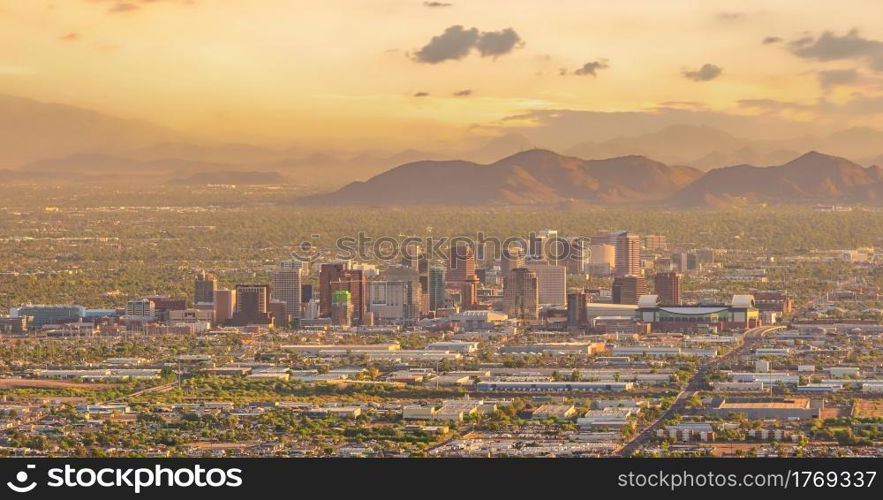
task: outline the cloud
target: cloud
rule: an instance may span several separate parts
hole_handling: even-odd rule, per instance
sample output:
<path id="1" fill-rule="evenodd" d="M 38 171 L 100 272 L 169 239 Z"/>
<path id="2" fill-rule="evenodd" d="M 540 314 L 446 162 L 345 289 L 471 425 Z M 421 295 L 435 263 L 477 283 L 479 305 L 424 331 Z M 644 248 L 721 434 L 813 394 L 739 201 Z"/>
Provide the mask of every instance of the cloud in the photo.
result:
<path id="1" fill-rule="evenodd" d="M 593 61 L 585 63 L 583 66 L 575 70 L 574 73 L 576 75 L 590 75 L 597 78 L 597 70 L 605 69 L 609 67 L 608 61 L 605 59 L 601 59 L 599 60 Z"/>
<path id="2" fill-rule="evenodd" d="M 423 4 L 426 7 L 431 8 L 435 8 L 450 7 L 454 4 L 444 2 L 432 1 L 424 1 Z"/>
<path id="3" fill-rule="evenodd" d="M 512 27 L 496 32 L 481 32 L 475 27 L 467 29 L 460 25 L 449 26 L 441 35 L 435 36 L 424 46 L 411 56 L 414 61 L 422 63 L 435 64 L 450 60 L 458 60 L 468 56 L 473 49 L 477 50 L 482 57 L 491 57 L 495 58 L 510 52 L 524 43 Z"/>
<path id="4" fill-rule="evenodd" d="M 722 74 L 722 68 L 713 64 L 706 63 L 697 70 L 686 70 L 682 72 L 683 76 L 691 80 L 698 82 L 711 81 L 718 77 Z"/>
<path id="5" fill-rule="evenodd" d="M 883 41 L 876 40 L 863 37 L 856 28 L 841 36 L 827 30 L 817 37 L 805 36 L 789 42 L 788 46 L 792 53 L 801 58 L 820 61 L 849 60 L 858 60 L 867 63 L 870 68 L 876 71 L 883 71 Z"/>
<path id="6" fill-rule="evenodd" d="M 775 44 L 782 42 L 784 40 L 780 37 L 776 36 L 767 36 L 762 40 L 762 44 L 766 45 Z"/>
<path id="7" fill-rule="evenodd" d="M 463 90 L 457 91 L 453 93 L 453 96 L 458 97 L 467 97 L 473 94 L 473 90 L 469 89 L 465 89 Z"/>
<path id="8" fill-rule="evenodd" d="M 743 20 L 746 16 L 746 14 L 741 12 L 721 12 L 716 15 L 717 20 L 729 22 Z"/>
<path id="9" fill-rule="evenodd" d="M 79 33 L 73 32 L 69 32 L 59 37 L 59 40 L 64 41 L 77 41 L 81 39 L 81 35 Z"/>
<path id="10" fill-rule="evenodd" d="M 426 97 L 430 95 L 429 93 L 430 92 L 420 91 L 413 94 L 413 97 Z"/>
<path id="11" fill-rule="evenodd" d="M 833 70 L 829 70 L 818 72 L 818 79 L 820 84 L 823 88 L 828 89 L 838 86 L 856 82 L 860 76 L 858 71 L 854 69 L 837 69 Z"/>
<path id="12" fill-rule="evenodd" d="M 482 57 L 497 57 L 507 54 L 523 43 L 519 35 L 511 28 L 507 28 L 497 32 L 487 32 L 481 33 L 477 42 L 476 47 Z"/>
<path id="13" fill-rule="evenodd" d="M 113 6 L 108 9 L 108 13 L 122 13 L 135 11 L 141 8 L 140 6 L 134 3 L 124 2 L 118 2 Z"/>
<path id="14" fill-rule="evenodd" d="M 479 31 L 475 28 L 465 29 L 460 25 L 447 27 L 443 34 L 435 36 L 413 56 L 414 60 L 424 63 L 435 64 L 449 60 L 457 60 L 466 57 L 478 41 L 479 35 Z"/>

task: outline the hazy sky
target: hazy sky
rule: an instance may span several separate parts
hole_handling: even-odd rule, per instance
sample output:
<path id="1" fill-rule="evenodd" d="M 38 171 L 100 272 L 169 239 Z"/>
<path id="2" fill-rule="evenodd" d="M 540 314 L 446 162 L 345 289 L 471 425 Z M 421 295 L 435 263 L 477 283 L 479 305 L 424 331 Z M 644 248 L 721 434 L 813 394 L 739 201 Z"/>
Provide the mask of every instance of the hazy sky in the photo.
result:
<path id="1" fill-rule="evenodd" d="M 207 137 L 277 143 L 333 144 L 342 147 L 442 147 L 458 144 L 466 134 L 493 134 L 506 127 L 529 126 L 541 110 L 606 111 L 644 111 L 662 107 L 713 111 L 728 114 L 774 114 L 816 125 L 878 124 L 883 116 L 883 2 L 876 0 L 805 1 L 567 0 L 452 0 L 443 3 L 414 0 L 54 0 L 0 0 L 0 89 L 3 93 L 86 107 L 122 117 L 140 118 Z"/>

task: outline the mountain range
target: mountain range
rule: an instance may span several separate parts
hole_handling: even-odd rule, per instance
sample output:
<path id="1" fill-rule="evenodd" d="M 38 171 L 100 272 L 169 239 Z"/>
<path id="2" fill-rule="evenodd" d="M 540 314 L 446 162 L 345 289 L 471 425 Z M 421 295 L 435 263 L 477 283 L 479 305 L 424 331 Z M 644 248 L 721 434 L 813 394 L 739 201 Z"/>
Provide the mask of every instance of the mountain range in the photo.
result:
<path id="1" fill-rule="evenodd" d="M 300 203 L 338 205 L 413 205 L 424 204 L 473 205 L 496 204 L 540 204 L 573 201 L 607 205 L 637 205 L 708 206 L 718 207 L 756 203 L 856 203 L 875 205 L 883 204 L 883 170 L 878 167 L 864 167 L 846 159 L 811 151 L 779 166 L 763 167 L 740 165 L 720 168 L 705 172 L 692 167 L 667 165 L 641 156 L 632 155 L 602 160 L 585 160 L 544 150 L 535 149 L 510 156 L 488 165 L 464 161 L 422 161 L 402 165 L 363 182 L 354 182 L 335 192 L 301 198 Z"/>

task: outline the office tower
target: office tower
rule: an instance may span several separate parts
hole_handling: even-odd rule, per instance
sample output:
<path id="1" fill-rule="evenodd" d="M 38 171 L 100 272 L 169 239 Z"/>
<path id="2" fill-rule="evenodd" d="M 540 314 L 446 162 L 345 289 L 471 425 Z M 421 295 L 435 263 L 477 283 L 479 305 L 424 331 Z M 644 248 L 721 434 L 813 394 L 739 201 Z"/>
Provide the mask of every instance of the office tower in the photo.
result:
<path id="1" fill-rule="evenodd" d="M 537 274 L 526 268 L 515 268 L 504 279 L 503 301 L 504 305 L 504 311 L 510 318 L 534 320 L 539 319 L 539 286 Z"/>
<path id="2" fill-rule="evenodd" d="M 307 274 L 306 272 L 308 270 L 304 262 L 299 260 L 293 259 L 280 262 L 280 268 L 287 270 L 294 270 L 301 271 L 301 274 Z"/>
<path id="3" fill-rule="evenodd" d="M 187 299 L 182 297 L 172 297 L 155 295 L 146 297 L 154 303 L 155 309 L 155 319 L 162 322 L 169 320 L 171 310 L 172 311 L 179 311 L 187 309 Z"/>
<path id="4" fill-rule="evenodd" d="M 645 235 L 643 238 L 643 248 L 648 251 L 661 250 L 666 250 L 668 245 L 666 236 L 662 235 Z"/>
<path id="5" fill-rule="evenodd" d="M 504 279 L 512 269 L 523 267 L 525 263 L 525 252 L 521 247 L 515 246 L 511 246 L 508 248 L 501 248 L 501 274 Z"/>
<path id="6" fill-rule="evenodd" d="M 590 251 L 589 262 L 589 271 L 591 275 L 606 276 L 612 274 L 615 269 L 615 246 L 607 243 L 601 243 L 597 244 L 593 244 L 589 247 Z"/>
<path id="7" fill-rule="evenodd" d="M 554 264 L 557 264 L 558 257 L 562 250 L 556 247 L 556 242 L 558 235 L 557 230 L 547 229 L 529 234 L 528 249 L 528 255 L 531 260 L 548 260 Z"/>
<path id="8" fill-rule="evenodd" d="M 288 306 L 286 302 L 278 299 L 271 299 L 269 302 L 268 309 L 269 313 L 273 318 L 273 323 L 278 326 L 289 323 L 291 315 L 288 310 Z"/>
<path id="9" fill-rule="evenodd" d="M 475 274 L 475 258 L 472 248 L 466 243 L 459 242 L 455 245 L 451 245 L 450 254 L 448 258 L 448 270 L 446 276 L 447 283 L 458 288 L 461 284 L 466 281 L 467 276 Z"/>
<path id="10" fill-rule="evenodd" d="M 214 300 L 214 293 L 217 287 L 217 279 L 211 274 L 202 271 L 196 278 L 194 292 L 194 304 L 212 304 Z"/>
<path id="11" fill-rule="evenodd" d="M 270 289 L 269 285 L 236 285 L 236 306 L 232 321 L 234 325 L 243 326 L 253 324 L 270 324 L 272 320 L 270 316 L 269 309 Z"/>
<path id="12" fill-rule="evenodd" d="M 127 319 L 135 321 L 153 321 L 156 317 L 155 305 L 154 302 L 148 299 L 139 299 L 137 300 L 129 300 L 126 305 L 126 314 Z"/>
<path id="13" fill-rule="evenodd" d="M 468 275 L 461 288 L 461 308 L 465 310 L 473 308 L 478 304 L 477 293 L 478 285 L 480 281 L 476 274 Z"/>
<path id="14" fill-rule="evenodd" d="M 587 310 L 588 298 L 588 294 L 584 291 L 574 291 L 567 294 L 567 327 L 585 327 L 589 326 Z"/>
<path id="15" fill-rule="evenodd" d="M 616 236 L 615 256 L 615 268 L 617 276 L 641 275 L 640 256 L 640 240 L 639 236 L 630 234 L 626 231 L 621 233 Z"/>
<path id="16" fill-rule="evenodd" d="M 661 305 L 681 305 L 681 275 L 675 272 L 660 272 L 655 275 L 654 282 L 655 293 L 658 297 Z"/>
<path id="17" fill-rule="evenodd" d="M 537 275 L 539 291 L 539 304 L 546 305 L 566 306 L 566 268 L 546 262 L 527 263 L 525 267 Z"/>
<path id="18" fill-rule="evenodd" d="M 584 275 L 589 271 L 591 250 L 587 238 L 572 238 L 567 241 L 568 249 L 567 258 L 564 262 L 568 274 L 577 275 Z"/>
<path id="19" fill-rule="evenodd" d="M 273 298 L 285 302 L 287 309 L 287 313 L 297 318 L 300 317 L 300 305 L 302 300 L 301 293 L 301 268 L 285 267 L 284 264 L 279 268 L 271 273 L 271 277 Z"/>
<path id="20" fill-rule="evenodd" d="M 313 284 L 303 284 L 301 287 L 301 302 L 306 303 L 310 302 L 313 298 Z"/>
<path id="21" fill-rule="evenodd" d="M 637 305 L 639 297 L 647 294 L 647 287 L 645 278 L 643 276 L 631 275 L 629 276 L 615 277 L 613 284 L 612 291 L 613 304 L 632 304 Z"/>
<path id="22" fill-rule="evenodd" d="M 234 313 L 236 308 L 236 294 L 235 290 L 225 289 L 217 289 L 214 293 L 214 315 L 216 323 L 222 324 L 232 319 Z"/>
<path id="23" fill-rule="evenodd" d="M 419 270 L 421 261 L 422 251 L 420 245 L 415 242 L 410 242 L 402 247 L 403 254 L 401 260 L 401 265 L 412 269 Z"/>
<path id="24" fill-rule="evenodd" d="M 368 295 L 369 313 L 372 313 L 376 320 L 388 322 L 409 324 L 415 322 L 419 317 L 420 303 L 422 296 L 417 268 L 403 267 L 393 267 L 386 270 L 384 274 L 385 280 L 368 282 Z"/>
<path id="25" fill-rule="evenodd" d="M 350 327 L 353 323 L 353 306 L 351 298 L 351 293 L 347 290 L 335 290 L 332 295 L 332 299 L 330 311 L 330 317 L 333 325 L 345 327 Z"/>
<path id="26" fill-rule="evenodd" d="M 320 317 L 330 317 L 333 292 L 344 290 L 350 292 L 350 297 L 352 308 L 352 324 L 360 324 L 367 313 L 367 285 L 362 269 L 350 269 L 348 263 L 325 263 L 320 269 Z"/>
<path id="27" fill-rule="evenodd" d="M 428 294 L 429 310 L 434 311 L 444 307 L 445 305 L 445 295 L 446 269 L 441 266 L 430 266 L 428 274 Z"/>

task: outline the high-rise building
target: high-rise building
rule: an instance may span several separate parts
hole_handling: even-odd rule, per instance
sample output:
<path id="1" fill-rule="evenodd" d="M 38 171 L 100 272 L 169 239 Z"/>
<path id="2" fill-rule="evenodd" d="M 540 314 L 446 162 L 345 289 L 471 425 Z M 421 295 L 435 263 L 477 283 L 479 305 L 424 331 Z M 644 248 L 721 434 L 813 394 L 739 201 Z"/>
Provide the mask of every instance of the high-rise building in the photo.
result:
<path id="1" fill-rule="evenodd" d="M 567 298 L 567 327 L 587 327 L 589 323 L 587 310 L 588 300 L 588 294 L 581 290 L 568 293 Z"/>
<path id="2" fill-rule="evenodd" d="M 467 276 L 461 288 L 461 308 L 465 310 L 471 309 L 478 305 L 477 291 L 480 280 L 477 275 L 474 274 Z"/>
<path id="3" fill-rule="evenodd" d="M 217 289 L 214 293 L 214 312 L 215 322 L 222 324 L 231 320 L 236 309 L 236 291 L 228 289 Z"/>
<path id="4" fill-rule="evenodd" d="M 681 305 L 681 283 L 682 275 L 675 272 L 659 272 L 654 277 L 654 282 L 655 294 L 658 295 L 660 305 Z"/>
<path id="5" fill-rule="evenodd" d="M 202 271 L 196 278 L 194 292 L 194 304 L 212 304 L 214 300 L 214 292 L 217 287 L 217 279 L 211 274 Z"/>
<path id="6" fill-rule="evenodd" d="M 441 266 L 430 266 L 428 273 L 428 306 L 430 311 L 435 311 L 445 306 L 445 297 L 446 269 Z"/>
<path id="7" fill-rule="evenodd" d="M 599 243 L 590 245 L 590 252 L 589 271 L 591 275 L 606 276 L 612 274 L 615 269 L 615 245 L 604 243 Z"/>
<path id="8" fill-rule="evenodd" d="M 649 251 L 660 250 L 666 250 L 668 246 L 666 236 L 662 235 L 645 235 L 643 238 L 643 245 L 644 249 Z"/>
<path id="9" fill-rule="evenodd" d="M 615 268 L 617 276 L 641 275 L 640 249 L 640 237 L 636 235 L 632 235 L 626 231 L 616 235 L 615 258 Z"/>
<path id="10" fill-rule="evenodd" d="M 537 275 L 539 291 L 539 303 L 545 305 L 566 306 L 566 301 L 567 284 L 566 279 L 566 267 L 557 265 L 546 262 L 528 262 L 525 267 Z"/>
<path id="11" fill-rule="evenodd" d="M 503 301 L 504 305 L 504 312 L 511 318 L 520 319 L 535 320 L 539 318 L 539 286 L 537 274 L 526 268 L 516 268 L 511 271 L 508 276 L 504 277 Z"/>
<path id="12" fill-rule="evenodd" d="M 273 319 L 273 321 L 277 326 L 289 323 L 291 316 L 288 310 L 287 302 L 277 299 L 271 299 L 268 306 L 268 310 Z"/>
<path id="13" fill-rule="evenodd" d="M 367 284 L 362 270 L 350 269 L 348 263 L 326 263 L 320 267 L 320 317 L 330 317 L 331 311 L 332 296 L 335 291 L 345 290 L 350 292 L 350 298 L 353 310 L 352 317 L 353 324 L 360 324 L 367 312 Z"/>
<path id="14" fill-rule="evenodd" d="M 419 318 L 420 302 L 422 294 L 418 272 L 416 268 L 404 267 L 390 267 L 384 273 L 385 280 L 368 282 L 368 302 L 369 313 L 373 313 L 374 319 L 378 321 L 409 324 L 414 322 Z"/>
<path id="15" fill-rule="evenodd" d="M 333 292 L 331 305 L 330 316 L 332 324 L 337 326 L 348 327 L 352 325 L 353 321 L 353 305 L 351 299 L 351 293 L 347 290 L 337 290 Z"/>
<path id="16" fill-rule="evenodd" d="M 233 324 L 241 326 L 255 324 L 271 324 L 272 320 L 269 309 L 270 291 L 269 285 L 236 285 L 236 305 L 234 314 L 232 320 Z"/>
<path id="17" fill-rule="evenodd" d="M 612 295 L 613 303 L 618 304 L 632 304 L 637 305 L 641 295 L 647 295 L 647 285 L 644 276 L 631 275 L 613 278 Z"/>
<path id="18" fill-rule="evenodd" d="M 588 240 L 584 238 L 572 238 L 567 241 L 568 247 L 567 258 L 564 262 L 568 274 L 577 275 L 583 275 L 589 272 L 590 264 L 591 249 Z"/>
<path id="19" fill-rule="evenodd" d="M 129 300 L 126 305 L 126 311 L 125 315 L 127 319 L 135 321 L 153 321 L 156 317 L 155 306 L 154 302 L 148 299 L 139 299 L 135 300 Z"/>
<path id="20" fill-rule="evenodd" d="M 468 276 L 475 274 L 475 259 L 473 249 L 467 244 L 459 241 L 456 245 L 452 245 L 450 249 L 450 254 L 448 258 L 448 269 L 446 275 L 447 283 L 456 287 L 460 287 L 466 280 Z"/>
<path id="21" fill-rule="evenodd" d="M 286 305 L 288 315 L 299 318 L 302 299 L 301 296 L 302 291 L 301 286 L 301 268 L 285 267 L 284 264 L 279 268 L 271 273 L 271 277 L 273 298 L 283 301 Z"/>
<path id="22" fill-rule="evenodd" d="M 504 279 L 511 270 L 518 268 L 523 267 L 525 262 L 525 252 L 521 247 L 515 246 L 511 246 L 508 248 L 502 248 L 500 262 L 501 275 Z"/>

